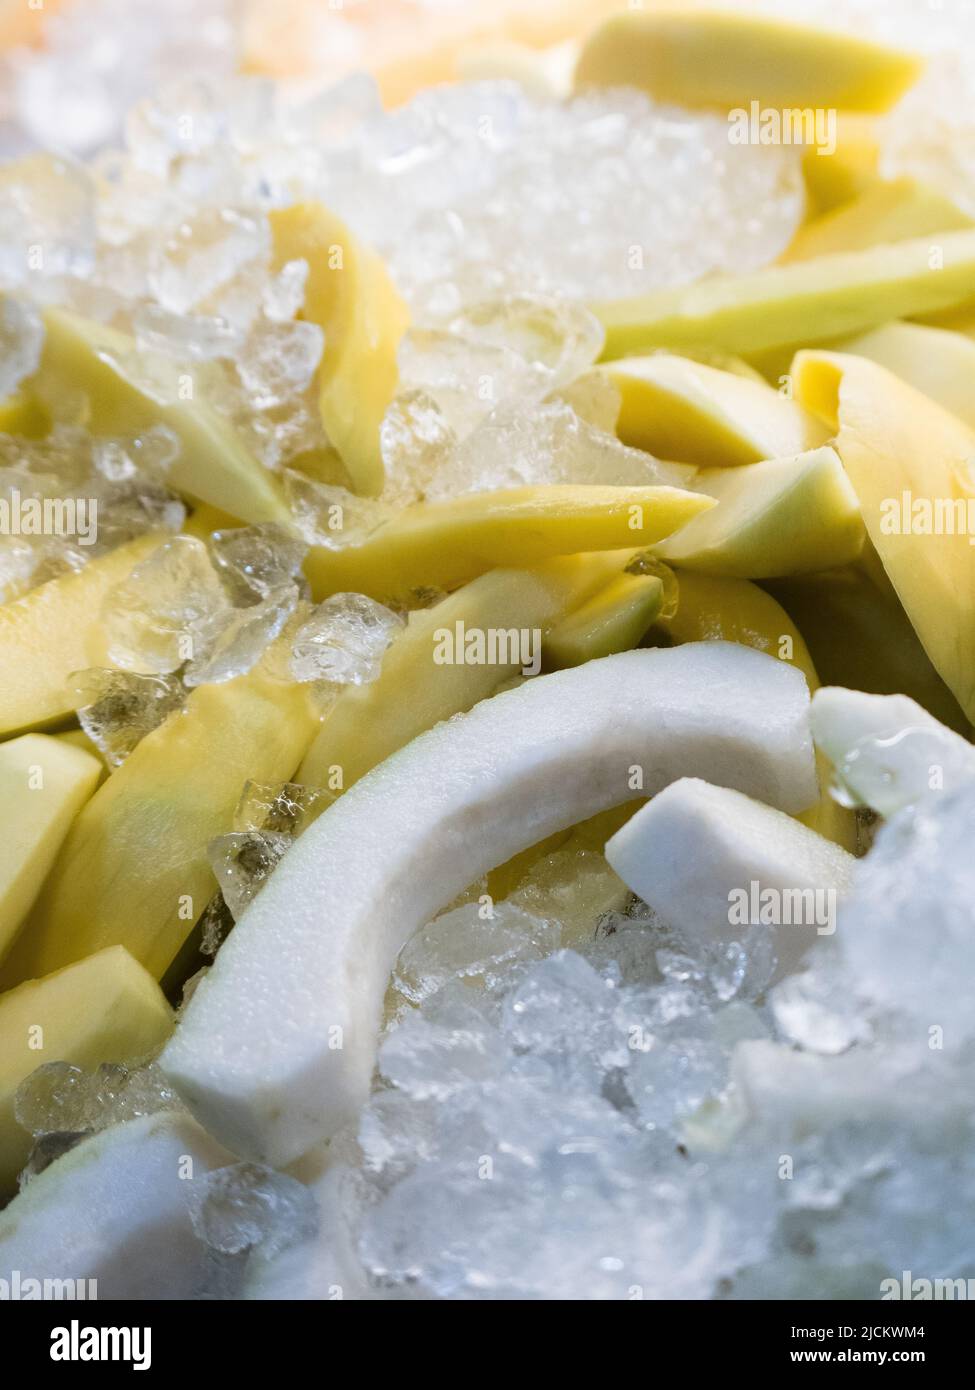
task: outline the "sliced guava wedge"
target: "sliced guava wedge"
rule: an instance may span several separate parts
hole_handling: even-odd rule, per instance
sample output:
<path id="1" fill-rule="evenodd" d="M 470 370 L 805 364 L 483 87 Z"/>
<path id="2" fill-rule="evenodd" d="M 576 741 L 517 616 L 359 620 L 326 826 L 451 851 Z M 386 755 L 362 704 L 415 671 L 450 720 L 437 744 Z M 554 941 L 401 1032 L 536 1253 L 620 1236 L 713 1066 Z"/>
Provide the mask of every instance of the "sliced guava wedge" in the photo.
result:
<path id="1" fill-rule="evenodd" d="M 705 775 L 790 812 L 804 810 L 817 796 L 805 680 L 784 663 L 735 645 L 701 644 L 670 651 L 637 649 L 533 680 L 425 733 L 358 782 L 301 837 L 242 918 L 190 1002 L 178 1034 L 163 1053 L 163 1067 L 190 1107 L 215 1135 L 242 1155 L 286 1165 L 354 1117 L 369 1092 L 386 985 L 399 951 L 412 934 L 482 874 L 544 837 L 615 805 L 654 793 L 682 774 Z"/>

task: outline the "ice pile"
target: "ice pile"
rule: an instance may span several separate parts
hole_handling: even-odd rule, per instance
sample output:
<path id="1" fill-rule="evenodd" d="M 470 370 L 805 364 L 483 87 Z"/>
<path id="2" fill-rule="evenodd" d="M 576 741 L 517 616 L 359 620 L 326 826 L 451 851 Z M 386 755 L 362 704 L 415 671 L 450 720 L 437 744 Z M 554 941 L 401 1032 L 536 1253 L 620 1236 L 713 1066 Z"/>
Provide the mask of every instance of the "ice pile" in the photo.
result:
<path id="1" fill-rule="evenodd" d="M 882 829 L 841 914 L 837 935 L 818 944 L 806 973 L 766 991 L 774 964 L 760 935 L 704 959 L 637 902 L 597 912 L 612 887 L 600 855 L 559 852 L 537 867 L 511 900 L 495 905 L 482 893 L 439 917 L 409 944 L 400 958 L 375 1092 L 357 1130 L 368 1189 L 357 1219 L 359 1257 L 378 1294 L 434 1298 L 880 1297 L 885 1277 L 967 1278 L 975 1275 L 974 1029 L 961 981 L 975 969 L 970 872 L 965 842 L 975 794 L 971 785 L 902 813 Z M 589 905 L 564 933 L 555 905 L 560 886 L 568 901 L 577 883 Z"/>

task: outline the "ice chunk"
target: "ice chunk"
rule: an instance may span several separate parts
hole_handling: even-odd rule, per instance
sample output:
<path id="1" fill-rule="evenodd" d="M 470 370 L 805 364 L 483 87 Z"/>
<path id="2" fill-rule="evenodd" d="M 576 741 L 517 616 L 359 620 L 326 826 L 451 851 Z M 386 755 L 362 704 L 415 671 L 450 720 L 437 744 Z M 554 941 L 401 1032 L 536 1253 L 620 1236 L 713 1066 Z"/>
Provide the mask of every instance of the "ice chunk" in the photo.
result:
<path id="1" fill-rule="evenodd" d="M 262 887 L 293 842 L 291 834 L 268 831 L 235 832 L 211 840 L 207 850 L 209 861 L 222 891 L 225 903 L 236 921 Z"/>
<path id="2" fill-rule="evenodd" d="M 213 1250 L 226 1255 L 237 1255 L 258 1246 L 268 1255 L 315 1235 L 318 1228 L 317 1206 L 311 1191 L 295 1179 L 258 1164 L 239 1163 L 214 1170 L 193 1186 L 190 1196 L 190 1213 L 197 1236 Z"/>
<path id="3" fill-rule="evenodd" d="M 604 344 L 604 331 L 598 319 L 582 304 L 568 299 L 534 294 L 519 294 L 472 306 L 457 316 L 451 324 L 452 331 L 515 354 L 524 364 L 521 392 L 529 399 L 535 394 L 543 396 L 568 386 L 599 358 Z"/>
<path id="4" fill-rule="evenodd" d="M 266 221 L 230 207 L 204 209 L 183 221 L 175 228 L 160 232 L 150 261 L 149 284 L 153 294 L 163 308 L 175 314 L 184 314 L 202 304 L 234 278 L 249 263 L 268 256 L 270 236 Z"/>
<path id="5" fill-rule="evenodd" d="M 89 1130 L 98 1131 L 145 1116 L 181 1107 L 178 1098 L 154 1061 L 144 1066 L 133 1068 L 113 1063 L 102 1063 L 90 1078 L 85 1107 L 85 1116 Z"/>
<path id="6" fill-rule="evenodd" d="M 24 379 L 32 375 L 37 369 L 44 340 L 43 322 L 36 308 L 28 302 L 7 295 L 0 302 L 0 400 L 14 393 Z"/>
<path id="7" fill-rule="evenodd" d="M 515 487 L 553 484 L 654 485 L 686 486 L 693 471 L 681 465 L 662 463 L 643 451 L 629 448 L 580 419 L 566 402 L 553 401 L 528 412 L 500 409 L 487 417 L 454 451 L 450 461 L 440 470 L 427 491 L 432 499 L 442 499 L 464 493 Z"/>
<path id="8" fill-rule="evenodd" d="M 87 1128 L 87 1109 L 89 1089 L 89 1075 L 82 1069 L 61 1060 L 40 1065 L 18 1087 L 14 1103 L 14 1109 L 17 1122 L 35 1137 L 64 1132 L 76 1132 Z"/>
<path id="9" fill-rule="evenodd" d="M 562 944 L 576 947 L 593 942 L 600 920 L 609 912 L 622 911 L 629 895 L 623 883 L 598 851 L 566 847 L 540 857 L 529 869 L 510 898 L 512 903 L 536 918 L 560 923 Z"/>
<path id="10" fill-rule="evenodd" d="M 138 350 L 148 354 L 166 354 L 180 360 L 206 361 L 216 358 L 236 356 L 243 343 L 242 335 L 224 319 L 174 312 L 156 303 L 149 302 L 139 306 L 132 315 Z"/>
<path id="11" fill-rule="evenodd" d="M 459 988 L 443 993 L 423 1017 L 410 1016 L 389 1034 L 381 1050 L 379 1062 L 381 1071 L 392 1084 L 420 1101 L 431 1098 L 443 1101 L 470 1083 L 502 1079 L 506 1054 L 504 1041 L 473 1003 L 463 996 L 470 991 Z"/>
<path id="12" fill-rule="evenodd" d="M 456 437 L 438 403 L 422 389 L 412 389 L 399 393 L 390 404 L 380 428 L 380 442 L 385 474 L 383 501 L 392 506 L 404 506 L 422 500 L 432 488 L 438 472 L 445 467 L 456 442 Z"/>
<path id="13" fill-rule="evenodd" d="M 584 958 L 573 951 L 561 950 L 532 968 L 503 1002 L 504 1029 L 514 1048 L 543 1057 L 560 1072 L 573 1076 L 579 1071 L 598 1085 L 608 1068 L 625 1065 L 627 1058 L 626 1037 L 612 1020 L 617 1002 L 615 983 L 599 974 Z"/>
<path id="14" fill-rule="evenodd" d="M 234 926 L 234 918 L 227 905 L 222 892 L 218 892 L 209 902 L 200 920 L 200 954 L 209 957 L 214 957 L 223 941 Z M 189 997 L 184 986 L 184 992 L 182 1002 L 185 1007 Z"/>
<path id="15" fill-rule="evenodd" d="M 335 800 L 335 794 L 330 791 L 293 782 L 271 785 L 248 781 L 245 785 L 234 816 L 234 831 L 266 831 L 279 834 L 298 835 L 318 814 Z"/>
<path id="16" fill-rule="evenodd" d="M 26 287 L 61 276 L 86 276 L 94 262 L 96 227 L 92 181 L 83 166 L 51 154 L 37 154 L 0 168 L 0 288 Z"/>
<path id="17" fill-rule="evenodd" d="M 413 936 L 401 953 L 394 978 L 395 987 L 413 1003 L 422 1003 L 452 979 L 479 980 L 490 989 L 505 981 L 514 963 L 538 960 L 558 948 L 560 935 L 558 923 L 550 919 L 535 917 L 509 901 L 495 905 L 481 900 L 459 906 L 442 914 Z"/>
<path id="18" fill-rule="evenodd" d="M 256 410 L 266 410 L 283 405 L 309 388 L 321 359 L 324 343 L 324 333 L 318 325 L 307 322 L 268 322 L 255 326 L 236 359 L 237 370 Z"/>
<path id="19" fill-rule="evenodd" d="M 81 726 L 111 768 L 119 767 L 143 738 L 162 724 L 168 716 L 183 707 L 187 692 L 178 677 L 142 675 L 132 672 L 93 668 L 76 674 L 71 678 L 77 695 L 82 702 L 77 709 Z"/>
<path id="20" fill-rule="evenodd" d="M 211 622 L 200 625 L 193 656 L 183 672 L 183 680 L 188 687 L 229 681 L 251 670 L 280 635 L 298 603 L 299 593 L 296 585 L 288 584 L 272 590 L 269 596 L 247 607 L 228 610 L 217 610 Z"/>
<path id="21" fill-rule="evenodd" d="M 304 305 L 306 283 L 309 267 L 307 261 L 300 259 L 286 262 L 277 273 L 267 281 L 263 297 L 263 306 L 266 317 L 273 322 L 282 323 L 294 319 Z"/>
<path id="22" fill-rule="evenodd" d="M 390 643 L 404 626 L 404 618 L 363 594 L 334 594 L 320 604 L 296 633 L 292 649 L 291 672 L 296 681 L 323 681 L 341 684 L 364 684 L 376 679 L 380 672 L 383 655 Z"/>
<path id="23" fill-rule="evenodd" d="M 298 530 L 309 544 L 334 549 L 360 544 L 391 515 L 389 507 L 382 502 L 357 496 L 345 488 L 320 482 L 295 470 L 286 470 L 283 476 L 284 490 Z"/>
<path id="24" fill-rule="evenodd" d="M 239 605 L 252 604 L 297 580 L 308 546 L 275 523 L 264 523 L 256 526 L 214 532 L 210 538 L 210 550 L 214 565 L 226 584 L 233 602 Z"/>
<path id="25" fill-rule="evenodd" d="M 160 674 L 173 672 L 194 655 L 207 626 L 230 610 L 230 603 L 208 557 L 206 546 L 194 537 L 178 536 L 167 542 L 134 568 L 128 579 L 108 593 L 102 614 L 109 640 L 108 655 L 122 669 Z"/>
<path id="26" fill-rule="evenodd" d="M 952 51 L 936 55 L 919 81 L 882 123 L 882 171 L 886 177 L 911 176 L 937 188 L 970 216 L 975 218 L 975 58 L 972 50 L 955 41 Z"/>

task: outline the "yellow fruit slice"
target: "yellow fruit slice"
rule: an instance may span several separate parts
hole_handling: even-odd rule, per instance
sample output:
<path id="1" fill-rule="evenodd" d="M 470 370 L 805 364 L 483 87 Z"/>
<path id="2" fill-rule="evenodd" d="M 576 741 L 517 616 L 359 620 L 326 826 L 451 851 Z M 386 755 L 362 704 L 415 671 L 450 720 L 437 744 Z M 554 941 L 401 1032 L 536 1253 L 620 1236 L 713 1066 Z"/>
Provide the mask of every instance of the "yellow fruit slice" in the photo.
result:
<path id="1" fill-rule="evenodd" d="M 602 24 L 584 45 L 576 70 L 576 87 L 630 85 L 644 89 L 656 99 L 687 107 L 748 108 L 753 100 L 763 108 L 820 107 L 880 113 L 889 109 L 918 77 L 923 63 L 913 54 L 827 30 L 748 14 L 678 12 L 623 14 Z"/>
<path id="2" fill-rule="evenodd" d="M 674 643 L 706 641 L 731 641 L 756 648 L 797 667 L 804 674 L 811 694 L 819 687 L 819 677 L 807 644 L 790 616 L 771 595 L 747 580 L 708 576 L 687 571 L 678 571 L 679 596 L 677 612 L 657 626 Z M 819 802 L 798 817 L 801 822 L 852 853 L 857 847 L 857 826 L 852 812 L 838 804 L 829 793 L 831 775 L 827 760 L 817 753 L 817 771 L 821 792 Z"/>
<path id="3" fill-rule="evenodd" d="M 934 669 L 885 574 L 861 563 L 838 571 L 773 581 L 766 587 L 803 632 L 823 684 L 884 695 L 904 693 L 914 699 L 941 722 L 966 736 L 971 728 L 954 697 Z"/>
<path id="4" fill-rule="evenodd" d="M 802 407 L 762 382 L 673 355 L 662 353 L 640 358 L 628 358 L 612 363 L 605 370 L 623 397 L 616 431 L 623 442 L 665 458 L 707 467 L 734 466 L 802 452 L 825 442 L 828 434 L 822 424 Z"/>
<path id="5" fill-rule="evenodd" d="M 191 498 L 201 500 L 252 523 L 275 520 L 289 525 L 291 516 L 275 478 L 244 446 L 230 425 L 200 398 L 162 405 L 124 376 L 120 365 L 135 348 L 131 339 L 111 328 L 60 309 L 49 308 L 44 311 L 46 335 L 40 366 L 28 385 L 40 400 L 55 408 L 63 398 L 72 399 L 80 389 L 86 396 L 86 423 L 94 432 L 112 435 L 136 434 L 161 423 L 176 433 L 182 447 L 168 474 L 173 486 Z"/>
<path id="6" fill-rule="evenodd" d="M 29 438 L 38 438 L 44 435 L 50 427 L 50 419 L 48 413 L 33 394 L 24 390 L 20 390 L 0 402 L 0 432 L 12 435 Z"/>
<path id="7" fill-rule="evenodd" d="M 695 519 L 655 548 L 657 556 L 673 565 L 717 575 L 755 579 L 830 569 L 853 561 L 863 548 L 864 534 L 857 497 L 834 450 L 827 446 L 790 458 L 772 459 L 734 469 L 703 469 L 694 484 L 717 501 L 715 509 Z"/>
<path id="8" fill-rule="evenodd" d="M 116 773 L 100 788 L 75 821 L 53 871 L 0 974 L 0 987 L 9 987 L 30 976 L 44 974 L 108 946 L 122 944 L 156 977 L 160 979 L 213 893 L 213 878 L 205 855 L 209 840 L 231 829 L 234 810 L 246 779 L 273 784 L 290 779 L 318 727 L 305 687 L 281 683 L 258 668 L 225 684 L 200 686 L 192 692 L 185 708 L 144 738 Z"/>
<path id="9" fill-rule="evenodd" d="M 495 569 L 477 578 L 431 608 L 413 613 L 405 630 L 387 650 L 379 677 L 369 685 L 347 686 L 331 708 L 297 775 L 297 781 L 342 792 L 385 758 L 440 721 L 467 710 L 491 694 L 524 666 L 519 640 L 524 633 L 534 654 L 538 640 L 559 618 L 605 585 L 632 558 L 632 550 L 614 553 L 566 556 L 526 570 Z M 486 661 L 465 661 L 467 634 L 484 636 Z"/>
<path id="10" fill-rule="evenodd" d="M 975 486 L 970 469 L 975 456 L 975 430 L 877 364 L 852 355 L 802 351 L 792 367 L 798 396 L 828 423 L 838 423 L 836 447 L 859 500 L 866 528 L 885 570 L 928 656 L 959 702 L 969 720 L 975 719 L 975 550 Z"/>
<path id="11" fill-rule="evenodd" d="M 98 665 L 108 665 L 100 622 L 101 603 L 108 590 L 125 579 L 137 563 L 163 542 L 159 534 L 140 538 L 88 564 L 83 570 L 48 581 L 0 608 L 0 735 L 45 725 L 74 713 L 75 699 L 67 681 L 72 672 Z"/>
<path id="12" fill-rule="evenodd" d="M 556 625 L 545 640 L 544 647 L 547 664 L 557 669 L 580 665 L 584 662 L 635 647 L 661 611 L 665 593 L 663 581 L 656 575 L 623 573 Z"/>
<path id="13" fill-rule="evenodd" d="M 419 589 L 432 586 L 450 590 L 499 565 L 527 567 L 561 554 L 648 546 L 714 504 L 711 498 L 672 487 L 552 485 L 464 495 L 443 503 L 423 503 L 407 508 L 375 531 L 363 545 L 336 550 L 312 548 L 304 567 L 316 597 L 342 591 L 362 592 L 380 600 L 405 601 Z"/>
<path id="14" fill-rule="evenodd" d="M 880 365 L 954 414 L 975 430 L 975 341 L 961 333 L 910 323 L 895 322 L 844 342 L 841 346 L 843 351 L 867 358 Z"/>
<path id="15" fill-rule="evenodd" d="M 302 317 L 319 325 L 325 333 L 325 348 L 318 376 L 319 404 L 324 429 L 347 468 L 356 491 L 373 497 L 381 492 L 384 478 L 379 429 L 398 382 L 397 348 L 409 321 L 408 312 L 379 256 L 357 240 L 341 220 L 313 201 L 270 213 L 276 267 L 297 259 L 305 259 L 309 266 Z"/>
<path id="16" fill-rule="evenodd" d="M 780 264 L 811 259 L 817 256 L 863 250 L 879 244 L 892 243 L 937 233 L 971 228 L 973 222 L 949 199 L 913 179 L 905 177 L 888 181 L 878 181 L 849 203 L 825 213 L 802 227 L 780 260 Z"/>
<path id="17" fill-rule="evenodd" d="M 37 734 L 28 734 L 0 745 L 0 961 L 5 956 L 36 897 L 75 816 L 94 791 L 103 769 L 100 759 L 60 740 Z"/>
<path id="18" fill-rule="evenodd" d="M 836 137 L 835 150 L 821 144 L 808 148 L 803 155 L 803 171 L 811 213 L 822 214 L 863 194 L 878 177 L 880 146 L 877 119 L 861 113 L 838 111 L 836 115 Z"/>
<path id="19" fill-rule="evenodd" d="M 745 355 L 780 346 L 812 342 L 861 331 L 893 318 L 908 317 L 948 308 L 971 299 L 975 282 L 975 230 L 943 233 L 861 251 L 824 256 L 791 265 L 776 266 L 747 275 L 714 277 L 688 287 L 667 289 L 593 306 L 607 331 L 605 358 L 620 358 L 663 346 L 674 348 L 710 346 Z"/>
<path id="20" fill-rule="evenodd" d="M 0 996 L 0 1195 L 10 1195 L 18 1173 L 26 1162 L 33 1140 L 17 1122 L 14 1113 L 14 1097 L 21 1082 L 40 1065 L 61 1060 L 92 1070 L 103 1062 L 137 1061 L 160 1046 L 172 1030 L 172 1012 L 154 980 L 122 947 L 112 947 L 42 979 L 32 980 Z"/>

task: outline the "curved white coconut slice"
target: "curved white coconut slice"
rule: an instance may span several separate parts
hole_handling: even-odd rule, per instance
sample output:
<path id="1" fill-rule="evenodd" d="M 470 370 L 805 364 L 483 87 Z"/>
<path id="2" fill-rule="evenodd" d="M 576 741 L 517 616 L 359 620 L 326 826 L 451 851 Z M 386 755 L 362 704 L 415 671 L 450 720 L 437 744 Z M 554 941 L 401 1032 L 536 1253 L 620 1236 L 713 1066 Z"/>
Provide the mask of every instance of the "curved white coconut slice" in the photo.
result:
<path id="1" fill-rule="evenodd" d="M 748 924 L 764 925 L 774 933 L 779 977 L 791 971 L 820 934 L 831 934 L 835 927 L 837 902 L 852 882 L 855 857 L 796 820 L 733 790 L 688 777 L 673 783 L 642 808 L 606 843 L 606 858 L 628 887 L 657 911 L 673 927 L 704 944 L 737 938 Z"/>
<path id="2" fill-rule="evenodd" d="M 815 693 L 810 711 L 814 742 L 834 765 L 837 783 L 853 803 L 870 807 L 886 818 L 928 796 L 956 788 L 975 777 L 975 749 L 965 739 L 939 722 L 915 701 L 904 695 L 876 695 L 838 687 L 824 687 Z"/>
<path id="3" fill-rule="evenodd" d="M 94 1290 L 87 1282 L 77 1297 L 108 1299 L 182 1299 L 197 1296 L 204 1282 L 206 1250 L 192 1228 L 188 1199 L 195 1177 L 235 1161 L 186 1114 L 158 1113 L 107 1129 L 78 1145 L 38 1175 L 0 1215 L 0 1280 L 19 1279 L 23 1298 L 25 1279 L 54 1280 L 61 1289 L 65 1280 L 96 1281 Z"/>
<path id="4" fill-rule="evenodd" d="M 301 837 L 238 924 L 197 993 L 161 1061 L 165 1071 L 206 1127 L 240 1154 L 283 1166 L 352 1118 L 369 1093 L 385 988 L 398 954 L 409 937 L 480 875 L 545 837 L 617 804 L 655 793 L 684 773 L 707 775 L 790 811 L 801 811 L 817 798 L 805 681 L 795 668 L 736 644 L 701 643 L 670 650 L 634 650 L 524 683 L 421 735 L 360 780 Z"/>

